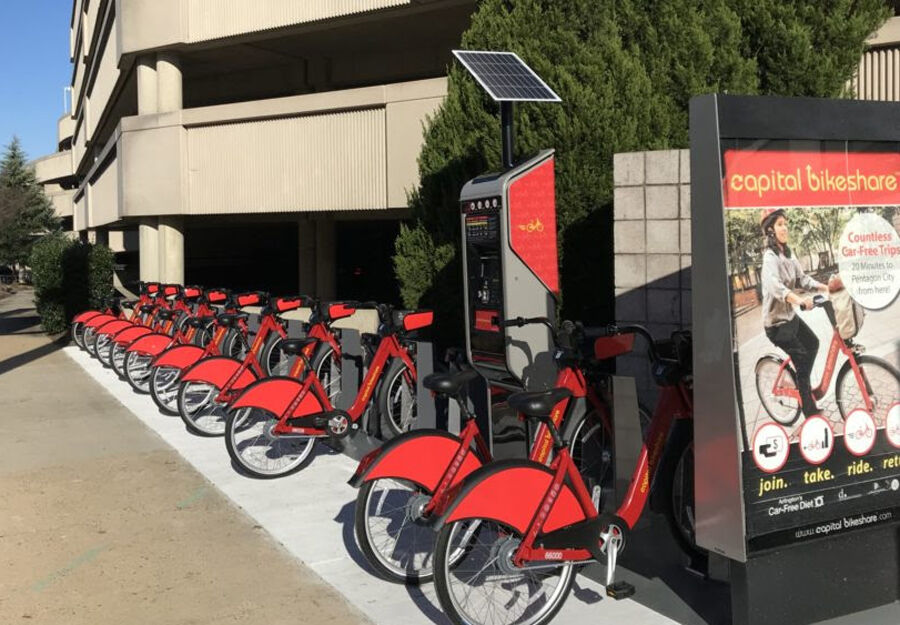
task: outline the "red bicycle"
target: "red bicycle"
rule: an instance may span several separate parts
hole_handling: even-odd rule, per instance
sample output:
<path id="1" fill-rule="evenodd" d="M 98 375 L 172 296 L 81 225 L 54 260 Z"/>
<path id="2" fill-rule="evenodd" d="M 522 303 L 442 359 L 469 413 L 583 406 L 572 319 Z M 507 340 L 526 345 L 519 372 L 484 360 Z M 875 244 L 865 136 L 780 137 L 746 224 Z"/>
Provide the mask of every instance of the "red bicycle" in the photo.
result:
<path id="1" fill-rule="evenodd" d="M 618 554 L 627 542 L 627 535 L 642 514 L 653 488 L 673 491 L 679 476 L 691 472 L 691 479 L 680 479 L 681 492 L 669 498 L 693 510 L 692 449 L 689 438 L 681 449 L 666 449 L 673 423 L 689 426 L 693 419 L 689 356 L 679 351 L 680 359 L 661 358 L 648 332 L 638 325 L 611 329 L 611 334 L 636 333 L 650 339 L 649 351 L 653 374 L 660 388 L 659 399 L 624 501 L 615 514 L 599 513 L 575 461 L 550 416 L 559 405 L 572 397 L 572 389 L 561 387 L 545 392 L 513 394 L 509 399 L 510 406 L 545 425 L 551 432 L 555 456 L 549 467 L 529 460 L 507 460 L 484 466 L 451 489 L 435 511 L 439 532 L 435 549 L 434 580 L 440 604 L 451 620 L 459 625 L 516 624 L 541 625 L 549 622 L 562 606 L 574 582 L 576 566 L 593 561 L 605 561 L 607 566 L 607 594 L 620 599 L 634 592 L 630 585 L 614 582 Z"/>
<path id="2" fill-rule="evenodd" d="M 138 300 L 124 300 L 115 297 L 111 298 L 104 311 L 91 310 L 80 313 L 73 318 L 70 330 L 73 341 L 79 348 L 85 349 L 84 339 L 85 323 L 101 315 L 106 315 L 110 319 L 114 318 L 125 319 L 135 322 L 140 320 L 140 306 L 151 304 L 161 284 L 154 282 L 140 284 Z M 132 310 L 130 314 L 125 314 L 125 308 Z"/>
<path id="3" fill-rule="evenodd" d="M 154 332 L 153 336 L 162 337 L 169 341 L 192 341 L 196 332 L 193 327 L 187 325 L 187 320 L 199 315 L 207 315 L 211 312 L 206 303 L 202 300 L 203 292 L 200 287 L 191 286 L 183 288 L 178 287 L 178 291 L 172 299 L 171 309 L 160 309 L 157 314 L 161 320 L 171 319 L 172 335 Z M 111 357 L 113 349 L 116 344 L 114 339 L 118 333 L 136 324 L 125 320 L 108 323 L 98 329 L 95 340 L 95 352 L 98 359 L 106 367 L 112 367 Z"/>
<path id="4" fill-rule="evenodd" d="M 388 580 L 416 584 L 432 579 L 436 533 L 430 525 L 439 502 L 466 477 L 493 459 L 486 443 L 462 395 L 462 387 L 479 376 L 473 369 L 455 375 L 431 374 L 422 383 L 435 393 L 453 397 L 459 405 L 464 424 L 458 436 L 436 429 L 410 431 L 388 442 L 362 459 L 349 484 L 359 488 L 355 516 L 355 531 L 358 544 L 373 568 Z M 608 342 L 608 348 L 589 360 L 582 357 L 577 347 L 581 339 L 581 327 L 565 321 L 553 334 L 557 346 L 556 359 L 559 369 L 555 386 L 571 390 L 571 398 L 555 407 L 549 417 L 555 427 L 562 428 L 565 413 L 564 436 L 569 442 L 569 451 L 596 500 L 611 476 L 609 444 L 611 435 L 607 377 L 597 367 L 600 361 L 630 351 L 630 341 Z M 549 428 L 542 423 L 535 434 L 529 455 L 531 461 L 546 465 L 551 455 L 553 441 Z M 522 326 L 531 323 L 542 323 L 553 329 L 547 318 L 520 319 L 502 324 Z"/>
<path id="5" fill-rule="evenodd" d="M 242 333 L 235 334 L 246 352 L 241 359 L 225 355 L 207 358 L 186 369 L 181 377 L 176 401 L 179 414 L 190 431 L 201 436 L 221 436 L 225 430 L 225 418 L 228 404 L 248 385 L 266 375 L 260 355 L 268 341 L 287 339 L 286 324 L 278 314 L 302 307 L 308 300 L 302 296 L 271 298 L 266 293 L 259 292 L 237 296 L 237 302 L 240 307 L 252 305 L 265 304 L 259 316 L 260 322 L 253 344 L 247 347 L 246 338 Z M 234 328 L 249 319 L 249 312 L 218 315 L 218 323 Z M 226 353 L 235 353 L 234 348 L 228 347 L 226 340 Z"/>
<path id="6" fill-rule="evenodd" d="M 863 408 L 873 417 L 878 428 L 884 427 L 888 411 L 892 404 L 900 399 L 900 374 L 895 367 L 883 359 L 864 354 L 864 347 L 841 337 L 832 303 L 822 294 L 813 297 L 814 306 L 824 310 L 833 330 L 822 378 L 818 386 L 812 392 L 814 399 L 819 400 L 825 397 L 829 390 L 839 354 L 843 354 L 846 359 L 837 374 L 834 392 L 839 412 L 844 421 L 854 409 Z M 793 425 L 799 418 L 801 411 L 800 393 L 798 389 L 796 372 L 790 359 L 771 354 L 761 357 L 755 367 L 756 389 L 762 405 L 772 419 L 785 426 Z"/>
<path id="7" fill-rule="evenodd" d="M 352 315 L 358 308 L 373 307 L 378 311 L 380 339 L 356 398 L 346 411 L 335 408 L 322 380 L 315 374 L 316 367 L 308 366 L 302 379 L 291 377 L 272 377 L 247 386 L 231 405 L 225 424 L 226 446 L 233 461 L 248 475 L 259 478 L 275 478 L 298 470 L 310 453 L 317 437 L 343 438 L 359 428 L 360 423 L 365 421 L 372 406 L 372 399 L 377 395 L 378 412 L 386 429 L 407 430 L 415 420 L 416 372 L 414 361 L 414 344 L 408 334 L 432 324 L 432 311 L 394 311 L 389 305 L 345 303 L 331 306 L 332 312 L 337 307 L 342 315 Z M 318 338 L 309 338 L 284 342 L 283 348 L 286 352 L 300 354 L 303 347 L 318 344 Z"/>
<path id="8" fill-rule="evenodd" d="M 127 321 L 131 324 L 141 323 L 159 331 L 174 332 L 174 324 L 162 322 L 159 318 L 160 311 L 171 309 L 175 299 L 181 291 L 180 285 L 161 285 L 150 303 L 137 306 L 133 313 L 138 315 L 137 321 Z M 95 316 L 84 324 L 83 340 L 86 351 L 92 356 L 97 357 L 96 345 L 99 329 L 107 323 L 102 316 Z M 117 316 L 109 321 L 126 321 Z"/>

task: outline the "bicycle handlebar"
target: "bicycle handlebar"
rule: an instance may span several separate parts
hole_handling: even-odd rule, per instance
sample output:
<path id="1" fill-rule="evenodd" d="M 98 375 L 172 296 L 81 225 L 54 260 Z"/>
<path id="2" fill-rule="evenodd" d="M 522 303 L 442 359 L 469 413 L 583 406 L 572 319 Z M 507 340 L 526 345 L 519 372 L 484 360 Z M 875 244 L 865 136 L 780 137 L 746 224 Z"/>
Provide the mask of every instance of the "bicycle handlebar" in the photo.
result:
<path id="1" fill-rule="evenodd" d="M 648 342 L 648 355 L 653 365 L 660 361 L 660 357 L 656 349 L 656 342 L 651 333 L 645 327 L 636 324 L 632 324 L 619 326 L 615 324 L 610 324 L 604 328 L 601 327 L 598 338 L 622 334 L 633 333 L 641 336 Z"/>

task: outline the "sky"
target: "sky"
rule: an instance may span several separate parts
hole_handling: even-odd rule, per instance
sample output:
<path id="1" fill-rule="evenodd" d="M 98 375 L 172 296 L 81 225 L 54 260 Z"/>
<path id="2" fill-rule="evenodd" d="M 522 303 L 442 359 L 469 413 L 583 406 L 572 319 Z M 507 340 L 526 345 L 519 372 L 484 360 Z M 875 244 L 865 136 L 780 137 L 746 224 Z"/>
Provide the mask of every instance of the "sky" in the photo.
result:
<path id="1" fill-rule="evenodd" d="M 14 135 L 18 136 L 30 160 L 52 153 L 57 150 L 57 122 L 64 113 L 64 88 L 70 85 L 72 66 L 69 61 L 69 34 L 72 0 L 0 0 L 0 148 L 4 151 Z"/>

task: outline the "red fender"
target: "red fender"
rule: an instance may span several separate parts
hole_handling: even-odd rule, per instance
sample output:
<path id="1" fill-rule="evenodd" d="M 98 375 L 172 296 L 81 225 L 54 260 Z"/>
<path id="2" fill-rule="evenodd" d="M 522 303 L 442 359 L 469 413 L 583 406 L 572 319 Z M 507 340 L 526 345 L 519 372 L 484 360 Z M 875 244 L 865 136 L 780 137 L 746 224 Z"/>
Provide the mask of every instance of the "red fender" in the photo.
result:
<path id="1" fill-rule="evenodd" d="M 117 333 L 113 338 L 114 342 L 125 345 L 129 344 L 138 338 L 152 332 L 152 330 L 145 326 L 138 326 L 132 325 L 124 329 Z"/>
<path id="2" fill-rule="evenodd" d="M 172 337 L 166 334 L 158 333 L 150 333 L 138 338 L 129 345 L 126 352 L 137 352 L 144 355 L 156 356 L 172 345 Z"/>
<path id="3" fill-rule="evenodd" d="M 98 328 L 97 333 L 102 334 L 114 335 L 122 330 L 134 326 L 131 322 L 124 320 L 115 320 L 106 323 Z"/>
<path id="4" fill-rule="evenodd" d="M 218 356 L 201 360 L 186 371 L 182 377 L 182 382 L 203 382 L 211 384 L 221 389 L 241 366 L 241 361 L 228 357 Z M 231 388 L 235 390 L 240 390 L 255 381 L 257 377 L 249 367 L 240 376 Z"/>
<path id="5" fill-rule="evenodd" d="M 539 506 L 553 479 L 553 472 L 542 464 L 524 460 L 508 460 L 491 463 L 474 473 L 457 488 L 458 492 L 450 491 L 454 496 L 447 507 L 442 511 L 441 523 L 474 518 L 491 519 L 509 526 L 524 534 L 538 510 Z M 564 484 L 542 529 L 544 534 L 568 525 L 582 521 L 586 518 L 576 497 L 569 487 Z"/>
<path id="6" fill-rule="evenodd" d="M 294 378 L 278 376 L 263 379 L 249 385 L 230 405 L 232 409 L 247 407 L 259 408 L 281 417 L 302 388 L 302 384 Z M 323 412 L 325 409 L 313 392 L 307 392 L 293 412 L 292 417 L 301 417 Z"/>
<path id="7" fill-rule="evenodd" d="M 78 314 L 72 319 L 72 323 L 85 322 L 98 315 L 103 314 L 99 311 L 93 310 L 89 310 Z"/>
<path id="8" fill-rule="evenodd" d="M 84 323 L 85 328 L 92 327 L 96 328 L 101 326 L 111 321 L 117 320 L 117 317 L 112 315 L 102 314 L 98 314 L 90 319 Z"/>
<path id="9" fill-rule="evenodd" d="M 459 448 L 460 438 L 440 430 L 414 430 L 392 439 L 362 459 L 350 484 L 357 487 L 368 481 L 380 478 L 396 478 L 408 480 L 421 486 L 429 492 L 434 492 L 440 480 L 450 465 Z M 465 457 L 450 486 L 455 485 L 482 466 L 482 462 L 474 451 L 470 451 Z"/>
<path id="10" fill-rule="evenodd" d="M 201 360 L 206 353 L 204 349 L 195 345 L 175 345 L 160 353 L 153 362 L 152 366 L 162 366 L 184 370 Z"/>

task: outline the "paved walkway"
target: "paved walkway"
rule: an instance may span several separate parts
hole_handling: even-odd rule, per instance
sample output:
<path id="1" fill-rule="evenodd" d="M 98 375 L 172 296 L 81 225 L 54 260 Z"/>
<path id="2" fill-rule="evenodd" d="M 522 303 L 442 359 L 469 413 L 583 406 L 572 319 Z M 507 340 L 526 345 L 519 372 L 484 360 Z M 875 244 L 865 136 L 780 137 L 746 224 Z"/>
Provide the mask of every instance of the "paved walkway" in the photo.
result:
<path id="1" fill-rule="evenodd" d="M 161 439 L 144 426 L 40 331 L 32 307 L 30 290 L 0 300 L 0 493 L 0 624 L 64 625 L 187 625 L 237 623 L 274 625 L 305 623 L 363 624 L 369 620 L 309 569 L 299 563 Z"/>

